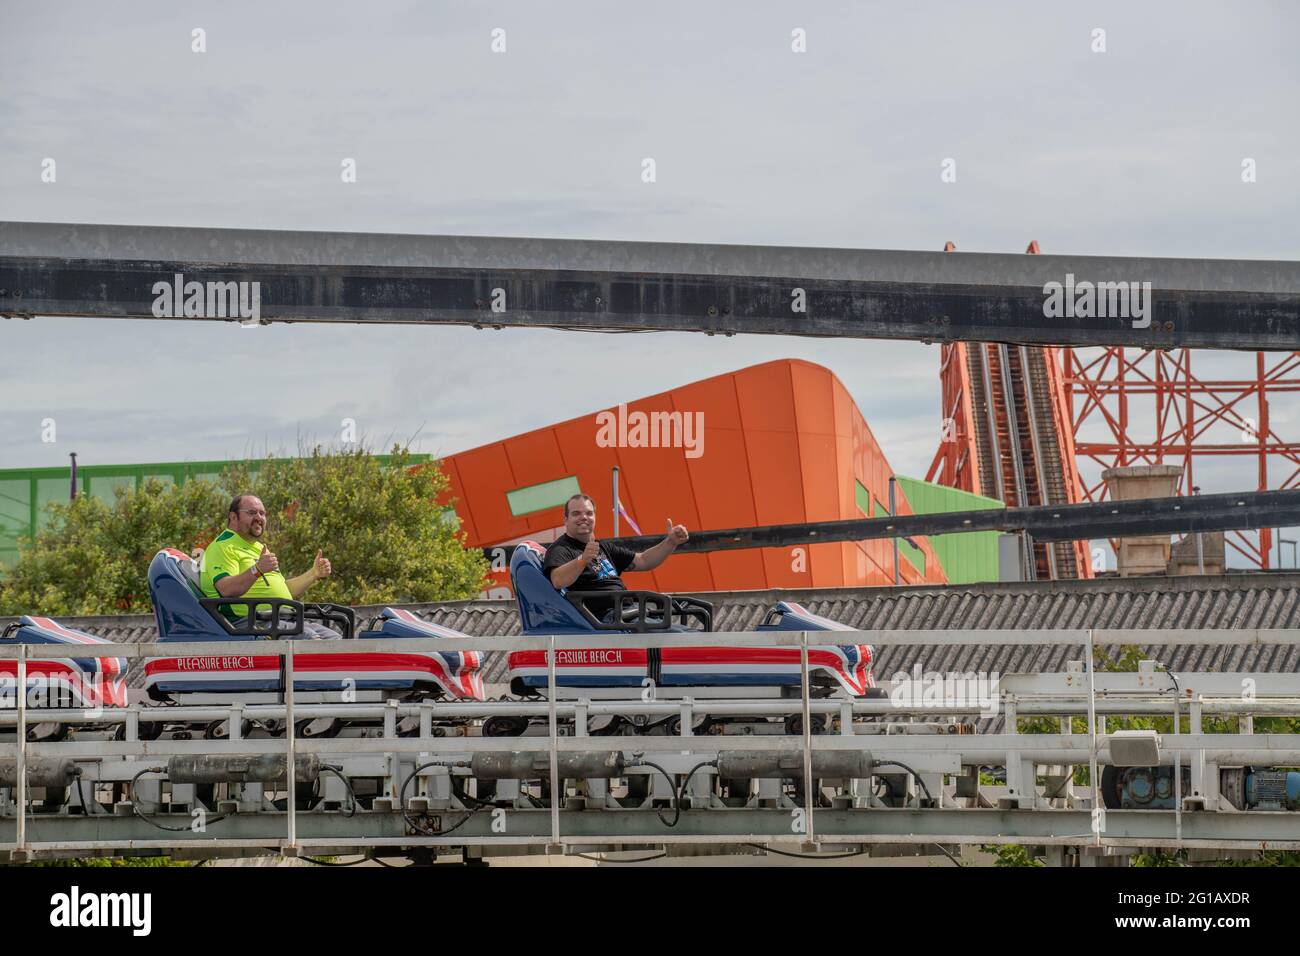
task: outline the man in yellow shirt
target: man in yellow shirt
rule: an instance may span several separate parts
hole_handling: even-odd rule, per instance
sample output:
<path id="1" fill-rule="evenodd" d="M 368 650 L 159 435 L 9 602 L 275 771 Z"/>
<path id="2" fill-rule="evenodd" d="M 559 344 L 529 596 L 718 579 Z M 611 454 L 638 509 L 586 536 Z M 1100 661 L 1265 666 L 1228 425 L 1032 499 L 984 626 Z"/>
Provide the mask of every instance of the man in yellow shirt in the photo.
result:
<path id="1" fill-rule="evenodd" d="M 278 558 L 259 540 L 265 531 L 267 515 L 262 501 L 253 495 L 238 495 L 230 504 L 227 526 L 204 551 L 200 571 L 200 588 L 205 596 L 226 598 L 261 597 L 298 600 L 312 584 L 332 573 L 331 564 L 319 550 L 312 569 L 287 581 L 279 569 Z M 304 621 L 304 632 L 314 638 L 336 639 L 342 637 L 337 632 L 316 622 Z M 242 617 L 233 608 L 223 608 L 222 613 L 232 620 Z M 259 606 L 258 612 L 269 610 L 269 606 Z"/>

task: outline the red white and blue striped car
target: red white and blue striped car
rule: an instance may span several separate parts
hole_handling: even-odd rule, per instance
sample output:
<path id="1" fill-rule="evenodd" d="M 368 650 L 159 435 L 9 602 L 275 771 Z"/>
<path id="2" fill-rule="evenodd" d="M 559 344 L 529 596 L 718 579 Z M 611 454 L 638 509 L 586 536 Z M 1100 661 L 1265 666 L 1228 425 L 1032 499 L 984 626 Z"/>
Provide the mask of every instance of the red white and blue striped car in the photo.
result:
<path id="1" fill-rule="evenodd" d="M 108 640 L 68 627 L 49 617 L 24 616 L 4 630 L 4 641 L 40 646 L 41 650 L 29 650 L 30 654 L 57 653 L 61 656 L 28 659 L 26 667 L 26 694 L 29 707 L 97 708 L 126 706 L 127 702 L 126 676 L 128 663 L 124 657 L 76 657 L 77 646 L 113 644 Z M 0 691 L 7 703 L 17 688 L 18 661 L 4 658 L 0 663 Z"/>

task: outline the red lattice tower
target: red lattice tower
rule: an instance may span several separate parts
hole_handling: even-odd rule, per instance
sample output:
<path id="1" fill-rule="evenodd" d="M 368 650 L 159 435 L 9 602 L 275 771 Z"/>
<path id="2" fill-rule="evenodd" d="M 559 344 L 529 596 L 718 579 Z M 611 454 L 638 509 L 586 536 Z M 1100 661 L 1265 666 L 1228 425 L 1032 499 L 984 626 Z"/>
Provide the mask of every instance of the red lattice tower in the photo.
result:
<path id="1" fill-rule="evenodd" d="M 1232 378 L 1202 379 L 1192 369 L 1194 350 L 1090 349 L 1063 348 L 1061 354 L 1076 452 L 1085 500 L 1098 501 L 1107 497 L 1100 471 L 1113 466 L 1175 463 L 1183 468 L 1178 494 L 1189 495 L 1196 484 L 1196 464 L 1210 457 L 1226 457 L 1244 466 L 1232 475 L 1232 487 L 1215 488 L 1218 492 L 1300 488 L 1300 417 L 1293 413 L 1300 399 L 1300 352 L 1216 353 L 1216 363 L 1238 361 L 1246 373 Z M 1274 528 L 1253 532 L 1229 532 L 1225 543 L 1259 568 L 1273 566 Z M 1281 427 L 1292 432 L 1291 441 L 1280 436 L 1270 417 L 1270 405 L 1287 410 L 1291 420 Z"/>
<path id="2" fill-rule="evenodd" d="M 1003 501 L 1008 507 L 1077 503 L 1082 497 L 1061 360 L 1055 348 L 971 342 L 952 342 L 941 345 L 940 370 L 943 435 L 924 480 Z M 1093 576 L 1087 541 L 1036 543 L 1025 556 L 1033 566 L 1033 576 L 1040 579 L 1085 578 Z M 1040 252 L 1036 240 L 1026 250 L 1030 255 Z M 943 251 L 956 252 L 955 244 L 947 242 Z"/>

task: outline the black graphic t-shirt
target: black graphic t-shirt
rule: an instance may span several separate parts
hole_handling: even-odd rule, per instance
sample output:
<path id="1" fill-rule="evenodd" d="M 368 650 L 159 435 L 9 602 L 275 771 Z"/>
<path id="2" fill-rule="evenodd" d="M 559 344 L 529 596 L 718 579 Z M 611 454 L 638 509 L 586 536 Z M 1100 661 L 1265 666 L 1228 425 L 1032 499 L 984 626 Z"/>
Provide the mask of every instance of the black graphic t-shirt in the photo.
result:
<path id="1" fill-rule="evenodd" d="M 619 545 L 601 541 L 599 545 L 600 554 L 585 566 L 577 579 L 567 590 L 578 592 L 627 590 L 620 575 L 628 569 L 636 558 L 636 552 Z M 585 547 L 584 542 L 564 534 L 547 547 L 543 564 L 543 569 L 549 580 L 554 569 L 581 556 Z M 614 607 L 614 602 L 589 599 L 584 604 L 598 619 Z"/>

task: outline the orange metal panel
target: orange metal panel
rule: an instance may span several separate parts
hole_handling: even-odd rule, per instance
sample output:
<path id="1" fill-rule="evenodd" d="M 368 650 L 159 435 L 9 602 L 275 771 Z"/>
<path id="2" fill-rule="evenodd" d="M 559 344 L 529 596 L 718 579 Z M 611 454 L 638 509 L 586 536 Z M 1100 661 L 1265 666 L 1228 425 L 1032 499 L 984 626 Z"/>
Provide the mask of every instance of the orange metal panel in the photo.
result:
<path id="1" fill-rule="evenodd" d="M 754 589 L 766 586 L 764 563 L 760 552 L 756 550 L 720 552 L 709 555 L 710 576 L 715 588 L 719 590 L 741 590 Z M 811 574 L 806 574 L 802 587 L 811 587 Z"/>
<path id="2" fill-rule="evenodd" d="M 525 531 L 516 530 L 516 521 L 511 517 L 505 493 L 516 487 L 503 442 L 499 442 L 465 452 L 454 457 L 461 484 L 461 502 L 457 508 L 468 508 L 473 517 L 473 522 L 480 540 L 491 541 L 506 540 Z"/>
<path id="3" fill-rule="evenodd" d="M 686 462 L 701 527 L 720 528 L 754 526 L 757 513 L 751 475 L 747 463 L 746 437 L 738 431 L 714 431 L 710 426 L 708 430 L 707 449 L 702 457 Z"/>
<path id="4" fill-rule="evenodd" d="M 747 433 L 758 430 L 792 433 L 796 431 L 794 397 L 789 360 L 751 367 L 734 373 L 743 427 Z"/>
<path id="5" fill-rule="evenodd" d="M 803 435 L 834 435 L 836 431 L 836 419 L 834 394 L 836 387 L 842 388 L 827 369 L 800 362 L 793 362 L 790 366 L 791 385 L 794 399 L 796 429 Z"/>
<path id="6" fill-rule="evenodd" d="M 553 429 L 547 428 L 513 437 L 503 442 L 510 462 L 517 488 L 541 483 L 566 476 L 565 466 Z"/>
<path id="7" fill-rule="evenodd" d="M 806 520 L 804 492 L 799 464 L 799 442 L 796 433 L 746 430 L 746 453 L 755 499 L 755 519 L 758 525 L 796 523 Z"/>
<path id="8" fill-rule="evenodd" d="M 454 503 L 467 542 L 479 541 L 482 537 L 473 518 L 473 511 L 469 503 L 468 490 L 461 479 L 458 463 L 454 458 L 446 458 L 440 464 L 449 482 L 449 489 L 438 497 L 438 503 L 444 506 Z M 417 468 L 426 466 L 418 464 Z"/>
<path id="9" fill-rule="evenodd" d="M 890 470 L 868 426 L 846 389 L 828 369 L 798 360 L 780 360 L 717 376 L 627 404 L 626 412 L 704 414 L 703 455 L 688 459 L 684 447 L 599 447 L 595 413 L 449 457 L 445 464 L 470 546 L 484 546 L 550 530 L 563 522 L 559 506 L 524 518 L 510 518 L 505 491 L 574 474 L 598 505 L 597 536 L 611 536 L 610 469 L 620 466 L 620 498 L 644 534 L 658 534 L 669 516 L 693 530 L 850 518 L 858 515 L 853 481 L 860 480 L 879 501 L 886 502 Z M 677 591 L 884 584 L 892 582 L 892 551 L 889 542 L 881 541 L 677 556 L 654 572 L 627 575 L 628 586 Z M 943 580 L 927 544 L 927 580 Z"/>

